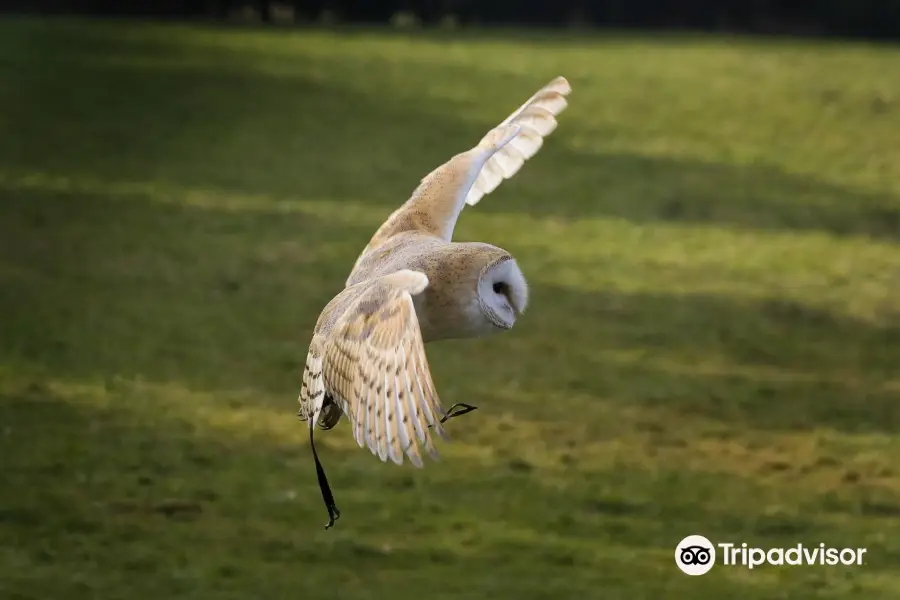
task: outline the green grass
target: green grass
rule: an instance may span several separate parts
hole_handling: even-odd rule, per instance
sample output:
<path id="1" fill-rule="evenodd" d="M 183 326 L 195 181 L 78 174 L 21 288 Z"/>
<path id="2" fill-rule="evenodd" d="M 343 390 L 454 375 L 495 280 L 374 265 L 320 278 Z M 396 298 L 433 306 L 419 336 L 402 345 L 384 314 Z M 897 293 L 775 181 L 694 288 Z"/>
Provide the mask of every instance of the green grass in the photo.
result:
<path id="1" fill-rule="evenodd" d="M 678 599 L 897 598 L 900 586 L 900 81 L 900 48 L 724 39 L 416 34 L 358 31 L 264 30 L 63 21 L 0 20 L 0 569 L 0 596 L 21 599 L 528 598 Z M 384 464 L 355 445 L 345 423 L 318 439 L 343 517 L 329 532 L 304 428 L 295 419 L 300 370 L 317 313 L 338 290 L 369 235 L 433 167 L 470 146 L 543 83 L 566 74 L 574 89 L 559 129 L 522 172 L 459 219 L 457 239 L 490 241 L 516 254 L 532 285 L 532 307 L 514 331 L 491 339 L 432 344 L 427 348 L 444 405 L 469 401 L 482 409 L 449 425 L 453 441 L 440 447 L 444 459 L 421 470 Z M 672 564 L 675 543 L 690 533 L 766 547 L 805 543 L 869 548 L 862 567 L 717 568 L 702 578 L 685 577 Z"/>

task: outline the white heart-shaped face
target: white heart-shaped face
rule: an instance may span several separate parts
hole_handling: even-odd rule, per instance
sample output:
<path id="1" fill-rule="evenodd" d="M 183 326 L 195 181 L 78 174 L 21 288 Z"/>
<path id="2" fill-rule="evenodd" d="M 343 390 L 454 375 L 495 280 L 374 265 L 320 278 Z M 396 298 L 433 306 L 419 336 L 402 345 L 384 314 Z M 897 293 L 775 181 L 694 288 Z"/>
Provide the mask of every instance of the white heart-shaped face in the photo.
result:
<path id="1" fill-rule="evenodd" d="M 492 328 L 499 330 L 506 330 L 512 328 L 520 315 L 524 313 L 528 303 L 528 287 L 525 279 L 515 260 L 511 256 L 507 255 L 486 266 L 479 279 L 477 292 L 482 313 Z"/>

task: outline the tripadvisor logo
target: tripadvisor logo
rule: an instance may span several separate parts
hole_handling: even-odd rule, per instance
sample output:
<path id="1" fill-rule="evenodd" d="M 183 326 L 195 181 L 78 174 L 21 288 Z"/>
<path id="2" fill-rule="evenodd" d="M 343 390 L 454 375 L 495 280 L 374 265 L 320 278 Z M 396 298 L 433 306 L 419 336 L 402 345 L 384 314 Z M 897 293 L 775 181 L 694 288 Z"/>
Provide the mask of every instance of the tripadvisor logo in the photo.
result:
<path id="1" fill-rule="evenodd" d="M 762 565 L 785 566 L 814 566 L 863 565 L 866 548 L 839 548 L 829 547 L 822 543 L 811 546 L 800 544 L 788 547 L 779 547 L 766 549 L 750 546 L 746 543 L 737 544 L 728 542 L 713 543 L 706 537 L 699 535 L 689 535 L 679 542 L 675 551 L 675 562 L 679 569 L 686 574 L 693 576 L 702 575 L 710 571 L 717 562 L 724 566 L 732 566 L 745 567 L 751 570 Z"/>

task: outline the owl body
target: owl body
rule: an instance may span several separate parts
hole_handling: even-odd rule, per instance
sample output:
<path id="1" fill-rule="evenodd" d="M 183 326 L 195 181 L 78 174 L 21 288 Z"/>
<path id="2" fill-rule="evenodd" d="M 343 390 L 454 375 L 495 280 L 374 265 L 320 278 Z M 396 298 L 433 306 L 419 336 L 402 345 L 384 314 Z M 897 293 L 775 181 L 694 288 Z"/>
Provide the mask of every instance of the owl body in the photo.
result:
<path id="1" fill-rule="evenodd" d="M 420 449 L 437 459 L 434 437 L 445 438 L 443 423 L 450 416 L 443 411 L 430 372 L 423 345 L 440 340 L 482 337 L 511 329 L 528 306 L 528 284 L 516 260 L 505 250 L 489 243 L 452 241 L 456 221 L 465 206 L 473 206 L 513 174 L 542 147 L 544 137 L 557 128 L 556 115 L 566 108 L 569 83 L 560 76 L 542 88 L 468 151 L 459 153 L 424 177 L 409 199 L 386 219 L 357 258 L 343 289 L 324 308 L 317 321 L 306 359 L 299 398 L 300 418 L 309 422 L 311 444 L 314 428 L 331 429 L 346 415 L 357 443 L 383 460 L 401 464 L 406 457 L 414 466 L 423 466 Z M 333 523 L 338 513 L 313 445 L 320 485 Z"/>
<path id="2" fill-rule="evenodd" d="M 414 296 L 413 301 L 424 342 L 485 336 L 510 328 L 515 319 L 527 306 L 527 284 L 511 254 L 502 248 L 482 242 L 447 242 L 435 236 L 416 232 L 404 232 L 393 237 L 365 254 L 354 269 L 346 283 L 350 286 L 403 269 L 424 273 L 430 282 L 423 292 Z M 491 302 L 496 294 L 502 302 Z M 493 284 L 500 284 L 495 292 Z"/>

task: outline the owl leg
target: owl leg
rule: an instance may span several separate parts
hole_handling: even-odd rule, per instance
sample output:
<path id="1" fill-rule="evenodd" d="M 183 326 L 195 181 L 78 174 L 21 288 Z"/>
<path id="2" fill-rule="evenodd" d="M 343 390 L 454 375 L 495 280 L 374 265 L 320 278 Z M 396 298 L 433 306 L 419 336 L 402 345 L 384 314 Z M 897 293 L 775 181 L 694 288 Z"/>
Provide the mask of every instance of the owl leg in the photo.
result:
<path id="1" fill-rule="evenodd" d="M 311 419 L 310 424 L 310 440 L 312 452 L 314 457 L 318 480 L 322 494 L 324 502 L 328 511 L 330 520 L 325 527 L 326 530 L 332 527 L 340 516 L 340 512 L 336 506 L 333 495 L 322 465 L 318 457 L 314 442 L 314 423 Z"/>
<path id="2" fill-rule="evenodd" d="M 477 407 L 463 403 L 457 403 L 450 407 L 446 414 L 440 421 L 442 424 L 451 418 L 463 415 L 477 409 Z M 462 408 L 456 412 L 452 412 L 457 406 Z"/>

